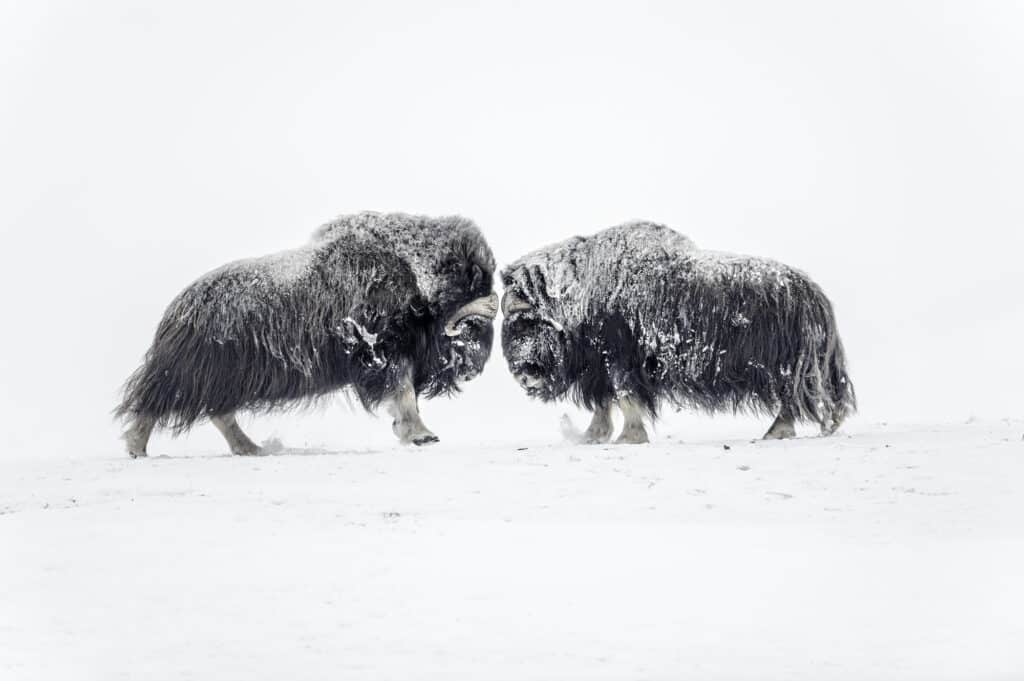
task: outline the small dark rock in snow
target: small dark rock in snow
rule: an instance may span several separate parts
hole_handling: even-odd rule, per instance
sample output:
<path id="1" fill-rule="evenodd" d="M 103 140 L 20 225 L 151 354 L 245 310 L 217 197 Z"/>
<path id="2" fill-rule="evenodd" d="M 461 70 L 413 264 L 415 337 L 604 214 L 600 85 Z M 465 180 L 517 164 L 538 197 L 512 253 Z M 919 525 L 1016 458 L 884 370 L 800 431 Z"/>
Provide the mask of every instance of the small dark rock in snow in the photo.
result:
<path id="1" fill-rule="evenodd" d="M 727 445 L 728 444 L 723 444 L 723 449 L 726 450 L 731 450 L 731 446 Z"/>
<path id="2" fill-rule="evenodd" d="M 515 449 L 517 450 L 515 451 L 525 451 L 529 449 L 528 447 L 520 447 Z"/>
<path id="3" fill-rule="evenodd" d="M 750 467 L 746 465 L 739 465 L 741 466 L 737 466 L 737 470 L 743 471 L 747 471 L 750 470 Z"/>

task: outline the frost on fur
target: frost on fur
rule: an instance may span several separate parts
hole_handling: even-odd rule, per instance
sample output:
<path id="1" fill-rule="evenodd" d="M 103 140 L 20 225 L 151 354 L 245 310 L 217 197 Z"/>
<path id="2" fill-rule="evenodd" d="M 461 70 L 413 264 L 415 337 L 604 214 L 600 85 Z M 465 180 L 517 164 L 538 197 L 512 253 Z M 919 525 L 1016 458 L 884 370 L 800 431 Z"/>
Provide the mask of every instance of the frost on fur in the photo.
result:
<path id="1" fill-rule="evenodd" d="M 400 214 L 361 213 L 338 218 L 318 229 L 309 244 L 292 251 L 234 262 L 206 274 L 182 291 L 166 310 L 142 366 L 128 379 L 117 416 L 152 418 L 157 425 L 184 431 L 197 420 L 242 409 L 261 410 L 305 404 L 344 387 L 352 387 L 367 408 L 372 408 L 396 389 L 398 382 L 411 373 L 416 393 L 430 396 L 457 391 L 459 382 L 476 377 L 489 356 L 493 337 L 492 321 L 484 316 L 466 316 L 458 322 L 457 335 L 445 334 L 445 325 L 468 302 L 491 294 L 495 265 L 493 255 L 476 225 L 458 216 L 437 218 Z"/>
<path id="2" fill-rule="evenodd" d="M 653 418 L 662 402 L 709 411 L 744 411 L 776 414 L 787 409 L 798 419 L 817 422 L 830 433 L 856 405 L 830 301 L 816 285 L 801 271 L 771 260 L 698 249 L 691 240 L 662 225 L 640 222 L 610 228 L 588 237 L 576 237 L 530 253 L 502 270 L 505 290 L 502 347 L 511 370 L 529 394 L 548 400 L 567 397 L 591 409 L 625 398 L 637 401 Z"/>

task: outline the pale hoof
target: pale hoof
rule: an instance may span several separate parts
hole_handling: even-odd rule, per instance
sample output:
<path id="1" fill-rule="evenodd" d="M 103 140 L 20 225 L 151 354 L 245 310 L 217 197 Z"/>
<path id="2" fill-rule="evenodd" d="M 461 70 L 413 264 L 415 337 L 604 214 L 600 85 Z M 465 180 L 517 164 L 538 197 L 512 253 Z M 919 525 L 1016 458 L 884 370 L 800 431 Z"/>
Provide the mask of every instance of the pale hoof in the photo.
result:
<path id="1" fill-rule="evenodd" d="M 236 447 L 231 450 L 232 454 L 238 456 L 257 456 L 262 454 L 263 450 L 257 445 L 252 445 L 251 447 L 247 446 Z"/>
<path id="2" fill-rule="evenodd" d="M 615 444 L 644 444 L 649 443 L 649 438 L 647 432 L 642 426 L 638 428 L 628 428 L 624 429 L 620 436 L 616 439 Z"/>
<path id="3" fill-rule="evenodd" d="M 784 424 L 782 425 L 773 426 L 763 437 L 764 440 L 772 440 L 791 439 L 796 437 L 795 427 L 791 424 Z"/>
<path id="4" fill-rule="evenodd" d="M 432 444 L 439 441 L 439 437 L 428 430 L 421 424 L 415 424 L 405 423 L 395 420 L 392 425 L 393 432 L 398 436 L 401 444 L 413 444 L 417 446 L 422 446 Z"/>
<path id="5" fill-rule="evenodd" d="M 842 424 L 842 418 L 831 418 L 826 424 L 821 426 L 820 432 L 822 437 L 827 437 L 833 435 L 839 428 Z"/>
<path id="6" fill-rule="evenodd" d="M 131 459 L 147 457 L 147 453 L 148 433 L 139 433 L 137 427 L 125 434 L 124 438 L 126 451 Z"/>
<path id="7" fill-rule="evenodd" d="M 584 444 L 605 444 L 610 440 L 612 432 L 610 428 L 603 428 L 595 429 L 589 428 L 582 434 L 581 443 Z"/>

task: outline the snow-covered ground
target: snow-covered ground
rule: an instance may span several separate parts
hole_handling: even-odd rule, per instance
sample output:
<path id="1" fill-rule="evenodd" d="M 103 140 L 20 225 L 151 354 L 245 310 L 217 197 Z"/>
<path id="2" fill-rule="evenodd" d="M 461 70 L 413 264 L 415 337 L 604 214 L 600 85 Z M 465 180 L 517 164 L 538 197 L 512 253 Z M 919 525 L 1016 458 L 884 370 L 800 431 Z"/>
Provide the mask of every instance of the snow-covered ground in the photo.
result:
<path id="1" fill-rule="evenodd" d="M 932 425 L 865 424 L 855 419 L 836 437 L 765 443 L 735 436 L 698 438 L 668 427 L 646 446 L 575 446 L 534 438 L 519 444 L 441 445 L 425 450 L 389 446 L 371 450 L 290 449 L 260 458 L 234 458 L 212 451 L 131 461 L 122 455 L 0 459 L 0 679 L 268 679 L 841 679 L 1020 679 L 1024 673 L 1024 500 L 1024 420 Z"/>

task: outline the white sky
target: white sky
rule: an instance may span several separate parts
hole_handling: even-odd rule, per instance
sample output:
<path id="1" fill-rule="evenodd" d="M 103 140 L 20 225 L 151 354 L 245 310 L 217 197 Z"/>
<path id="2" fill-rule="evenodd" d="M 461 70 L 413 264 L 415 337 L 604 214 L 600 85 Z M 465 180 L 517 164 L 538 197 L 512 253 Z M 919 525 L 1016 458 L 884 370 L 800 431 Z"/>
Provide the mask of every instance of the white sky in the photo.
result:
<path id="1" fill-rule="evenodd" d="M 707 247 L 771 256 L 804 269 L 823 285 L 835 304 L 865 419 L 888 420 L 1021 416 L 1023 304 L 1020 297 L 1024 164 L 1024 6 L 1017 2 L 880 2 L 432 3 L 36 2 L 0 2 L 0 165 L 4 331 L 0 338 L 0 399 L 10 451 L 82 449 L 119 452 L 110 412 L 122 380 L 138 364 L 166 304 L 190 280 L 225 261 L 301 245 L 316 226 L 339 213 L 369 210 L 464 214 L 481 224 L 501 264 L 548 242 L 640 217 L 665 222 Z M 508 433 L 515 418 L 526 418 L 539 437 L 555 438 L 560 407 L 530 404 L 509 376 L 497 346 L 488 369 L 461 400 L 426 404 L 425 419 L 444 438 L 467 437 L 462 421 Z M 356 446 L 387 433 L 387 422 L 333 408 L 322 414 L 255 421 L 251 434 Z M 219 445 L 206 427 L 180 446 Z"/>

